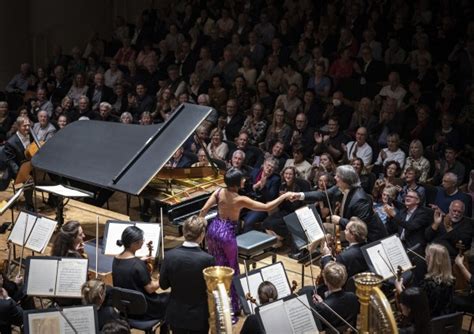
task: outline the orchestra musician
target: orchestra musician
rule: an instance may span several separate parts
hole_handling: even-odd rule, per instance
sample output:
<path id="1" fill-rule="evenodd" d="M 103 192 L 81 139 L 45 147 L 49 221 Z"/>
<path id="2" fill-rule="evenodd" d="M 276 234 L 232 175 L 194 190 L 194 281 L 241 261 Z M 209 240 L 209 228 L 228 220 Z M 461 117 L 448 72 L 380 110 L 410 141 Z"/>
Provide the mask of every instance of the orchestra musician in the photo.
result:
<path id="1" fill-rule="evenodd" d="M 455 295 L 453 299 L 453 305 L 455 310 L 458 311 L 465 312 L 474 313 L 474 276 L 466 267 L 464 263 L 464 255 L 458 254 L 455 259 L 455 263 L 461 271 L 462 277 L 465 280 L 469 283 L 471 290 L 468 295 Z"/>
<path id="2" fill-rule="evenodd" d="M 5 144 L 5 152 L 9 166 L 14 178 L 16 178 L 21 166 L 26 160 L 25 151 L 31 143 L 29 131 L 30 131 L 31 122 L 27 116 L 19 116 L 16 121 L 17 132 L 10 137 Z M 25 189 L 24 192 L 25 202 L 25 206 L 28 211 L 35 211 L 33 200 L 33 189 Z"/>
<path id="3" fill-rule="evenodd" d="M 19 326 L 23 325 L 23 311 L 22 307 L 18 305 L 16 301 L 11 297 L 7 291 L 4 286 L 4 279 L 3 275 L 0 275 L 0 333 L 8 334 L 12 333 L 11 327 L 12 325 Z"/>
<path id="4" fill-rule="evenodd" d="M 336 327 L 347 325 L 340 320 L 334 312 L 343 318 L 352 325 L 355 326 L 360 305 L 359 304 L 358 298 L 354 293 L 344 291 L 343 289 L 348 277 L 345 266 L 336 262 L 330 262 L 323 268 L 322 275 L 325 285 L 329 288 L 324 297 L 317 294 L 313 295 L 312 306 L 318 313 L 332 325 Z M 325 325 L 323 323 L 323 329 L 325 329 Z M 307 289 L 306 287 L 301 290 Z M 332 312 L 329 308 L 333 310 Z"/>
<path id="5" fill-rule="evenodd" d="M 369 242 L 381 239 L 387 236 L 387 232 L 382 222 L 374 212 L 372 206 L 372 201 L 368 194 L 363 189 L 360 184 L 359 176 L 351 165 L 343 165 L 336 168 L 335 180 L 336 178 L 336 185 L 327 190 L 327 194 L 331 200 L 343 194 L 341 205 L 341 211 L 340 215 L 331 215 L 331 222 L 340 225 L 342 229 L 345 229 L 351 217 L 355 216 L 366 222 L 368 231 L 367 238 Z M 326 195 L 324 191 L 319 190 L 309 192 L 293 193 L 291 200 L 302 200 L 309 202 L 321 201 L 326 200 Z"/>
<path id="6" fill-rule="evenodd" d="M 106 298 L 106 286 L 104 282 L 98 279 L 90 279 L 82 286 L 81 291 L 83 298 L 83 303 L 87 305 L 95 305 L 97 310 L 98 322 L 99 330 L 101 330 L 105 324 L 113 320 L 120 319 L 120 315 L 117 310 L 113 307 L 105 304 Z"/>
<path id="7" fill-rule="evenodd" d="M 85 235 L 81 226 L 79 222 L 75 221 L 69 221 L 61 227 L 58 233 L 55 238 L 51 251 L 51 256 L 63 257 L 80 258 L 84 258 L 84 241 Z"/>
<path id="8" fill-rule="evenodd" d="M 321 252 L 322 253 L 321 264 L 322 268 L 324 268 L 333 261 L 344 265 L 347 272 L 347 276 L 351 277 L 357 274 L 368 270 L 368 266 L 361 251 L 361 247 L 366 244 L 367 232 L 367 226 L 363 221 L 356 217 L 351 217 L 344 231 L 345 235 L 345 240 L 350 244 L 342 252 L 334 257 L 331 250 L 328 246 L 326 242 L 324 242 Z"/>
<path id="9" fill-rule="evenodd" d="M 117 240 L 117 245 L 124 247 L 124 251 L 115 257 L 112 264 L 113 286 L 134 290 L 143 293 L 147 302 L 147 309 L 142 318 L 147 320 L 160 319 L 164 317 L 169 295 L 168 293 L 157 294 L 156 292 L 159 288 L 159 281 L 152 278 L 146 267 L 145 261 L 135 256 L 135 252 L 143 246 L 144 240 L 144 234 L 142 230 L 135 226 L 128 226 L 123 232 L 120 240 Z"/>
<path id="10" fill-rule="evenodd" d="M 260 306 L 276 301 L 278 298 L 278 293 L 276 288 L 274 284 L 268 281 L 263 281 L 259 286 L 257 291 L 259 300 L 259 304 Z M 255 314 L 250 314 L 246 319 L 241 329 L 240 334 L 264 334 L 265 332 L 260 323 L 260 322 Z"/>
<path id="11" fill-rule="evenodd" d="M 159 283 L 162 289 L 166 289 L 171 288 L 170 299 L 166 311 L 165 319 L 171 328 L 174 334 L 189 334 L 208 333 L 209 329 L 207 295 L 206 284 L 202 273 L 204 269 L 215 264 L 215 258 L 202 250 L 200 246 L 205 236 L 207 222 L 203 217 L 192 216 L 186 220 L 183 226 L 184 243 L 179 247 L 173 249 L 165 253 L 164 259 L 161 266 Z"/>
<path id="12" fill-rule="evenodd" d="M 404 290 L 400 295 L 400 300 L 399 304 L 405 321 L 399 325 L 399 334 L 427 334 L 431 333 L 430 312 L 430 306 L 428 300 L 424 291 L 417 287 L 412 287 Z"/>
<path id="13" fill-rule="evenodd" d="M 266 203 L 255 201 L 246 196 L 239 196 L 238 191 L 244 186 L 245 180 L 241 171 L 233 167 L 228 169 L 224 177 L 226 188 L 219 188 L 212 194 L 200 212 L 200 217 L 204 217 L 212 206 L 218 205 L 218 216 L 212 220 L 208 228 L 206 238 L 209 253 L 215 257 L 216 261 L 216 265 L 230 267 L 234 269 L 234 275 L 239 275 L 238 254 L 236 235 L 236 230 L 239 224 L 239 218 L 241 209 L 246 208 L 257 211 L 268 211 L 272 210 L 285 200 L 290 198 L 292 193 L 286 193 L 275 199 Z M 233 322 L 237 321 L 236 315 L 240 312 L 238 297 L 234 286 L 232 284 L 231 291 L 231 296 L 234 315 Z"/>

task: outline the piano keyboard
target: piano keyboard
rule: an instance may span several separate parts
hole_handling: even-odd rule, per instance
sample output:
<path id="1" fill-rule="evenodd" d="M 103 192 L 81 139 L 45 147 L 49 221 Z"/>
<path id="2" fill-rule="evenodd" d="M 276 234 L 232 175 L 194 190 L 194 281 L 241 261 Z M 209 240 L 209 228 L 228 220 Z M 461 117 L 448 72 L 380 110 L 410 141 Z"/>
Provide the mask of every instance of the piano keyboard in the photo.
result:
<path id="1" fill-rule="evenodd" d="M 172 222 L 173 225 L 178 225 L 182 226 L 184 224 L 185 220 L 194 215 L 198 215 L 199 214 L 199 210 L 195 212 L 189 213 L 185 215 L 175 218 Z M 208 223 L 217 216 L 218 213 L 217 208 L 213 208 L 206 214 L 205 218 L 208 222 Z"/>

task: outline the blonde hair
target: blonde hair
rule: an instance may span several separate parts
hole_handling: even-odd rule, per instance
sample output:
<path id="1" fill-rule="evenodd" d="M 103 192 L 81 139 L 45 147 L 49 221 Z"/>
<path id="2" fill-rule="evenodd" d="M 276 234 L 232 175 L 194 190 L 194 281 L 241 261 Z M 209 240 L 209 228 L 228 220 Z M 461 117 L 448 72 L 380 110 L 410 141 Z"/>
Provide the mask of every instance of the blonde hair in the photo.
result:
<path id="1" fill-rule="evenodd" d="M 92 304 L 97 306 L 101 306 L 105 298 L 106 286 L 104 282 L 100 280 L 96 279 L 92 279 L 85 282 L 81 289 L 83 299 L 83 303 L 88 305 Z"/>
<path id="2" fill-rule="evenodd" d="M 346 283 L 347 277 L 347 273 L 346 269 L 344 265 L 336 262 L 330 262 L 323 268 L 323 273 L 324 281 L 328 284 L 335 288 L 341 288 Z"/>
<path id="3" fill-rule="evenodd" d="M 193 215 L 185 221 L 183 228 L 183 234 L 186 241 L 196 241 L 201 235 L 205 230 L 207 226 L 207 222 L 205 218 L 196 216 L 197 215 Z"/>
<path id="4" fill-rule="evenodd" d="M 445 283 L 450 284 L 454 281 L 454 277 L 452 274 L 452 269 L 451 262 L 448 251 L 445 246 L 438 244 L 430 244 L 426 247 L 425 254 L 426 252 L 427 272 L 425 278 L 433 279 L 437 283 Z"/>
<path id="5" fill-rule="evenodd" d="M 348 228 L 350 233 L 354 236 L 356 241 L 360 243 L 366 241 L 368 231 L 366 223 L 357 217 L 354 216 L 350 218 L 349 223 L 351 223 L 349 227 Z"/>
<path id="6" fill-rule="evenodd" d="M 395 200 L 396 197 L 398 192 L 397 188 L 394 186 L 386 186 L 383 191 L 387 193 L 391 200 Z"/>

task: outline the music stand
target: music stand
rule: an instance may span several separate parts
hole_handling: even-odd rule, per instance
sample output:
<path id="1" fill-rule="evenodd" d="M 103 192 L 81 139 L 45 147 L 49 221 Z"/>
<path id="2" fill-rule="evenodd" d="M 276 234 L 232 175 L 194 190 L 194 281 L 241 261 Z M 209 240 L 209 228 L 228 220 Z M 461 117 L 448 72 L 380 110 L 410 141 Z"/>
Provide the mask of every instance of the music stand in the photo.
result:
<path id="1" fill-rule="evenodd" d="M 60 185 L 44 186 L 37 186 L 34 188 L 42 192 L 46 192 L 51 195 L 54 195 L 58 197 L 58 203 L 56 207 L 56 219 L 59 228 L 63 225 L 64 221 L 64 208 L 67 204 L 70 199 L 75 199 L 82 198 L 93 197 L 93 194 L 89 192 L 68 186 Z M 64 199 L 67 201 L 64 204 Z"/>

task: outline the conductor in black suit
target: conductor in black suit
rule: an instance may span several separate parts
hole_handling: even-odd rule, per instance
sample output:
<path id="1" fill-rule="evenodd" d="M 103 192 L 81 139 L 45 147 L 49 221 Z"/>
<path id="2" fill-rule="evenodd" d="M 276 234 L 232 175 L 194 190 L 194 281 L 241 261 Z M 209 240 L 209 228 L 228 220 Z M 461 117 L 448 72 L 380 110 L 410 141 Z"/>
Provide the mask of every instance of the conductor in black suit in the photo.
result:
<path id="1" fill-rule="evenodd" d="M 321 267 L 323 268 L 334 260 L 338 263 L 343 264 L 346 268 L 348 277 L 351 277 L 357 274 L 368 270 L 368 266 L 361 251 L 361 247 L 366 244 L 367 230 L 366 224 L 357 217 L 352 217 L 346 227 L 345 232 L 345 238 L 348 243 L 349 241 L 349 246 L 345 248 L 342 252 L 335 257 L 331 256 L 331 251 L 325 243 L 321 250 L 322 254 L 321 263 Z"/>
<path id="2" fill-rule="evenodd" d="M 404 206 L 397 214 L 392 206 L 386 204 L 384 208 L 388 216 L 387 224 L 387 228 L 390 234 L 398 233 L 403 244 L 408 248 L 412 248 L 419 244 L 417 248 L 420 253 L 424 252 L 425 247 L 427 242 L 425 238 L 425 229 L 430 226 L 433 220 L 432 211 L 429 209 L 420 205 L 421 201 L 420 194 L 414 190 L 410 190 L 405 197 Z"/>
<path id="3" fill-rule="evenodd" d="M 17 128 L 18 128 L 17 132 L 8 139 L 5 145 L 5 152 L 10 170 L 14 178 L 16 178 L 22 164 L 26 161 L 25 150 L 31 143 L 30 136 L 30 129 L 31 123 L 28 117 L 19 116 L 16 121 Z M 33 189 L 25 189 L 24 192 L 25 195 L 26 209 L 30 211 L 34 211 L 33 200 Z"/>
<path id="4" fill-rule="evenodd" d="M 193 216 L 187 219 L 183 227 L 183 232 L 185 240 L 182 246 L 171 250 L 166 253 L 164 259 L 160 272 L 160 288 L 167 289 L 171 287 L 171 293 L 169 303 L 166 310 L 165 319 L 175 334 L 208 333 L 209 328 L 208 315 L 207 291 L 202 269 L 215 265 L 215 258 L 202 250 L 201 251 L 200 244 L 204 238 L 207 223 L 205 219 Z"/>
<path id="5" fill-rule="evenodd" d="M 372 200 L 369 196 L 363 189 L 360 184 L 360 180 L 358 174 L 350 164 L 337 167 L 335 177 L 336 181 L 336 185 L 327 190 L 327 194 L 332 202 L 342 194 L 341 211 L 340 215 L 332 215 L 331 218 L 332 223 L 339 224 L 343 231 L 349 222 L 349 219 L 354 216 L 359 218 L 367 224 L 368 231 L 367 236 L 368 242 L 379 240 L 387 236 L 387 232 L 383 224 L 373 210 L 372 204 Z M 313 191 L 309 192 L 294 193 L 291 200 L 303 200 L 307 202 L 326 201 L 326 194 L 322 191 Z"/>

